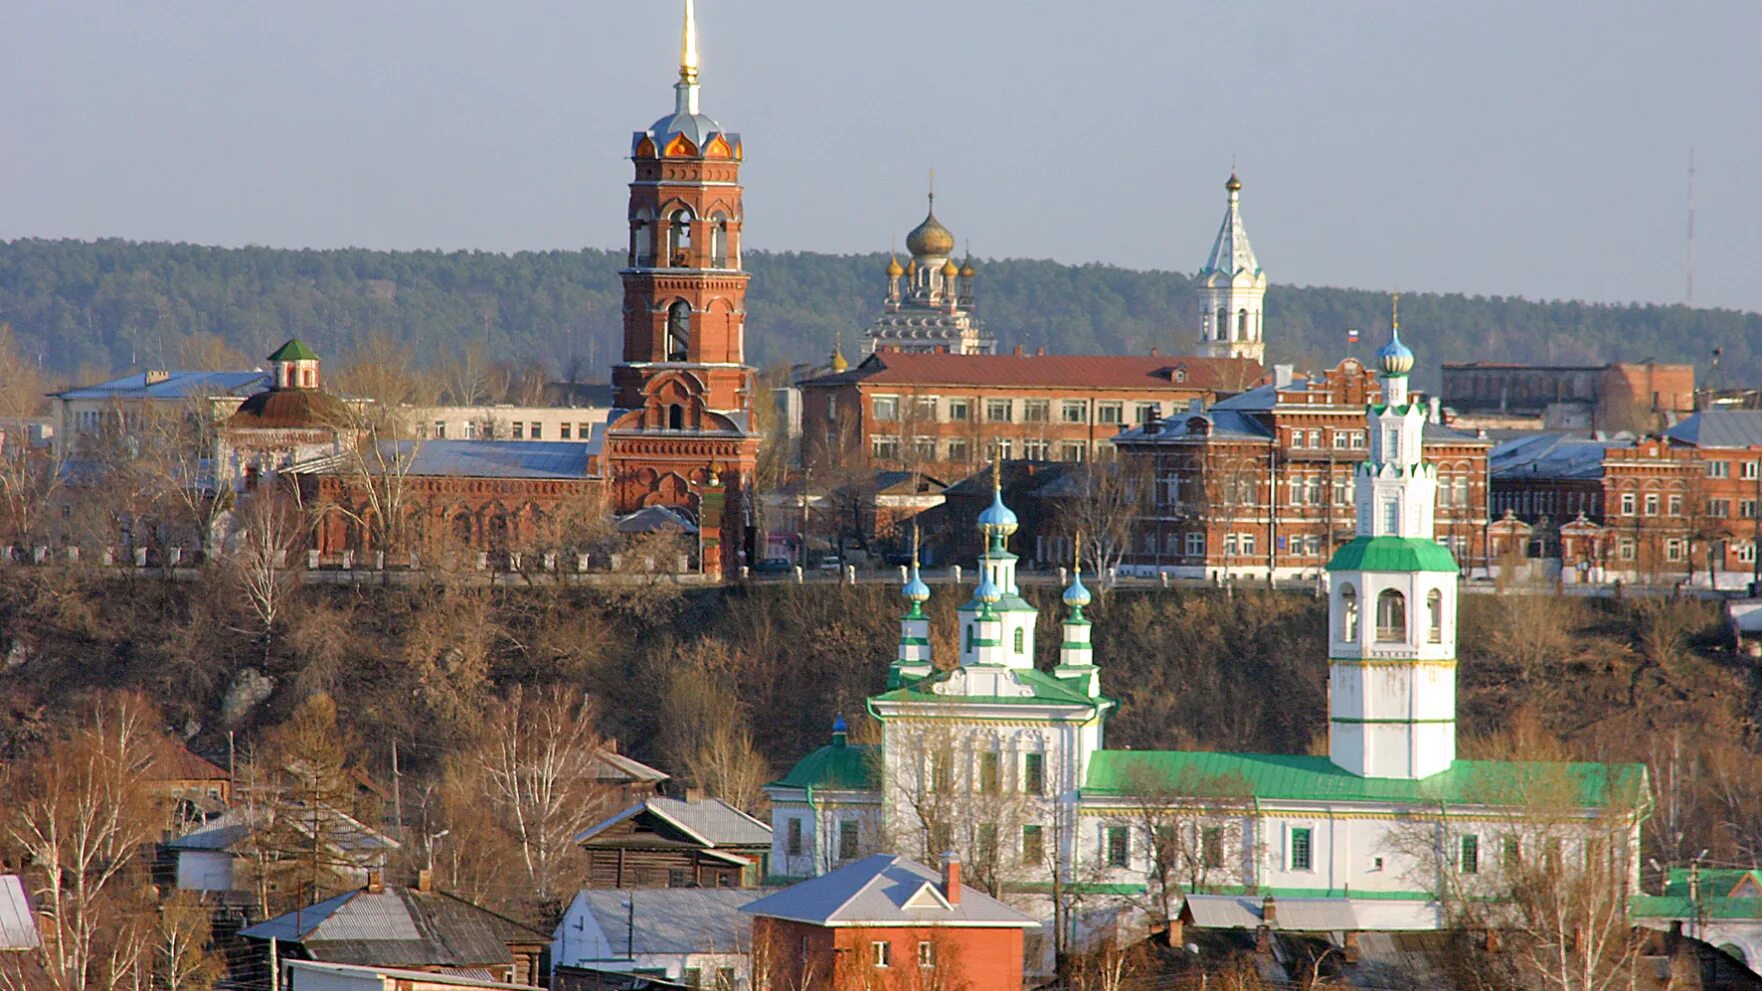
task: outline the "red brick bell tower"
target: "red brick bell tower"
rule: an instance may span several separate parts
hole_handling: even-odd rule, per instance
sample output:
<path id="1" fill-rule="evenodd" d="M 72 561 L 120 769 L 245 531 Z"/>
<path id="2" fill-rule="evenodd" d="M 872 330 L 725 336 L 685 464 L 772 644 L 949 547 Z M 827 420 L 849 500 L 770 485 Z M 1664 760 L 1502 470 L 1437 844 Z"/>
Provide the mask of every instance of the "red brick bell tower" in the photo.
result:
<path id="1" fill-rule="evenodd" d="M 724 575 L 737 569 L 751 521 L 753 479 L 760 439 L 750 416 L 756 377 L 744 358 L 744 294 L 748 276 L 741 270 L 740 249 L 743 208 L 739 171 L 743 151 L 740 138 L 700 111 L 696 33 L 692 0 L 687 0 L 675 111 L 631 139 L 635 178 L 630 186 L 628 259 L 621 275 L 624 291 L 623 360 L 612 369 L 617 405 L 607 427 L 605 457 L 616 513 L 628 513 L 653 504 L 679 509 L 697 521 L 702 535 L 704 572 Z"/>

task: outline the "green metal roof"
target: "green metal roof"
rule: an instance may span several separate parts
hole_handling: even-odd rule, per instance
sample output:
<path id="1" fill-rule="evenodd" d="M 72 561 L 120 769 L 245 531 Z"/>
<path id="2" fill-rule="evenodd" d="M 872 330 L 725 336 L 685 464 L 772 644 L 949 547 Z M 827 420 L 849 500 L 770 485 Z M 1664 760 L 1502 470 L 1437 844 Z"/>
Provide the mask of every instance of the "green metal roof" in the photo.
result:
<path id="1" fill-rule="evenodd" d="M 859 745 L 834 743 L 820 748 L 806 756 L 793 767 L 787 775 L 771 784 L 780 787 L 859 791 L 874 790 L 879 787 L 878 767 L 879 747 L 875 745 Z"/>
<path id="2" fill-rule="evenodd" d="M 1020 683 L 1033 689 L 1030 696 L 959 696 L 934 693 L 928 690 L 928 684 L 947 679 L 947 672 L 940 672 L 912 682 L 900 688 L 872 697 L 870 702 L 957 702 L 999 704 L 1077 704 L 1089 706 L 1109 704 L 1109 700 L 1091 698 L 1085 692 L 1050 674 L 1034 669 L 1017 669 L 1012 672 Z"/>
<path id="3" fill-rule="evenodd" d="M 1338 550 L 1326 567 L 1330 571 L 1433 572 L 1458 572 L 1457 563 L 1448 548 L 1432 541 L 1416 538 L 1359 536 Z"/>
<path id="4" fill-rule="evenodd" d="M 1694 918 L 1762 920 L 1762 898 L 1732 898 L 1703 894 L 1697 902 L 1686 895 L 1635 895 L 1630 900 L 1630 912 L 1636 917 L 1689 920 Z"/>
<path id="5" fill-rule="evenodd" d="M 277 362 L 285 361 L 318 360 L 318 355 L 300 340 L 296 338 L 287 341 L 268 357 L 267 360 Z"/>
<path id="6" fill-rule="evenodd" d="M 1302 801 L 1381 802 L 1408 804 L 1525 805 L 1553 800 L 1568 801 L 1579 807 L 1602 807 L 1615 802 L 1638 801 L 1643 793 L 1644 767 L 1638 764 L 1558 763 L 1457 760 L 1449 769 L 1422 780 L 1360 777 L 1335 766 L 1326 756 L 1309 756 L 1172 751 L 1103 751 L 1094 754 L 1082 792 L 1085 797 L 1130 796 L 1154 790 L 1196 797 L 1230 797 Z"/>

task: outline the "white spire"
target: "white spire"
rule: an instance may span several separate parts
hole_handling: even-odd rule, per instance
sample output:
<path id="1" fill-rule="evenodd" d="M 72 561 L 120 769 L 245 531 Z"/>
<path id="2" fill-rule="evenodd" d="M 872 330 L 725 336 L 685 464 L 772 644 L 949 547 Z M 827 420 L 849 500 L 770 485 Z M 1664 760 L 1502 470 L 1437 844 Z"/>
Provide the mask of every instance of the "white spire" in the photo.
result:
<path id="1" fill-rule="evenodd" d="M 1219 273 L 1229 277 L 1245 273 L 1252 275 L 1260 273 L 1260 266 L 1248 239 L 1240 212 L 1239 199 L 1242 184 L 1233 171 L 1226 184 L 1228 203 L 1225 216 L 1202 274 Z"/>

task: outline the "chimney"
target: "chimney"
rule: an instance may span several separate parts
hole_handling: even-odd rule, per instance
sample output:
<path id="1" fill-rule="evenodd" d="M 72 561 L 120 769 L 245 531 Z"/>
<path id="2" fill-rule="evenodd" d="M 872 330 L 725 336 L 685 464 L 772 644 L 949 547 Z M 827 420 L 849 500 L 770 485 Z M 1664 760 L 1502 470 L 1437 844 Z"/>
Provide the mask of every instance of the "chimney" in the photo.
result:
<path id="1" fill-rule="evenodd" d="M 1275 897 L 1271 894 L 1267 894 L 1263 899 L 1262 912 L 1263 925 L 1270 927 L 1277 925 L 1277 909 Z"/>
<path id="2" fill-rule="evenodd" d="M 432 869 L 424 868 L 418 871 L 417 882 L 417 891 L 423 893 L 431 893 L 433 890 L 433 880 Z"/>
<path id="3" fill-rule="evenodd" d="M 1428 398 L 1428 421 L 1434 424 L 1441 424 L 1441 399 L 1435 395 Z"/>
<path id="4" fill-rule="evenodd" d="M 1045 356 L 1046 352 L 1044 346 L 1037 346 L 1035 353 L 1036 356 Z"/>
<path id="5" fill-rule="evenodd" d="M 1500 939 L 1498 930 L 1490 928 L 1485 932 L 1485 951 L 1490 954 L 1494 954 L 1500 952 Z"/>
<path id="6" fill-rule="evenodd" d="M 1150 350 L 1150 356 L 1155 357 L 1160 357 L 1160 348 L 1153 346 Z"/>
<path id="7" fill-rule="evenodd" d="M 942 855 L 942 888 L 945 899 L 952 906 L 958 906 L 961 901 L 961 862 L 958 854 L 951 850 Z"/>
<path id="8" fill-rule="evenodd" d="M 1024 356 L 1024 349 L 1022 345 L 1018 344 L 1013 347 L 1013 356 Z"/>
<path id="9" fill-rule="evenodd" d="M 384 877 L 382 869 L 374 868 L 367 871 L 366 893 L 375 895 L 384 893 Z"/>
<path id="10" fill-rule="evenodd" d="M 1345 963 L 1349 965 L 1356 965 L 1360 959 L 1359 933 L 1355 931 L 1348 931 L 1344 934 L 1343 955 Z"/>
<path id="11" fill-rule="evenodd" d="M 165 370 L 149 370 L 144 373 L 144 384 L 147 386 L 163 383 L 169 379 L 169 371 Z"/>
<path id="12" fill-rule="evenodd" d="M 1256 928 L 1255 943 L 1255 953 L 1268 956 L 1271 952 L 1270 929 L 1267 925 L 1261 925 Z"/>

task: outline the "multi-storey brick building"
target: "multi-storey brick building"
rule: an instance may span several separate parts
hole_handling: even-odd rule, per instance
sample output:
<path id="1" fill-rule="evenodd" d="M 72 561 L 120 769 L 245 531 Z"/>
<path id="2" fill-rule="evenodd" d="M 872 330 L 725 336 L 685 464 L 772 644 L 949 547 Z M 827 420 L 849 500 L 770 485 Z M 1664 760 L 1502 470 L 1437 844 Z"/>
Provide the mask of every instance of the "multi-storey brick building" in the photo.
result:
<path id="1" fill-rule="evenodd" d="M 1525 556 L 1557 561 L 1565 582 L 1682 581 L 1730 586 L 1757 579 L 1757 549 L 1762 525 L 1762 411 L 1718 410 L 1697 413 L 1660 434 L 1635 440 L 1578 440 L 1553 436 L 1524 438 L 1502 444 L 1493 451 L 1491 508 L 1500 526 L 1522 540 L 1510 540 L 1509 551 L 1521 546 Z"/>
<path id="2" fill-rule="evenodd" d="M 1273 382 L 1200 411 L 1181 413 L 1142 425 L 1114 439 L 1125 471 L 1144 482 L 1149 494 L 1121 569 L 1128 573 L 1206 576 L 1220 573 L 1289 576 L 1318 574 L 1336 549 L 1355 534 L 1354 474 L 1369 450 L 1363 410 L 1382 401 L 1376 373 L 1350 357 L 1317 377 L 1298 380 L 1279 370 Z M 1423 452 L 1437 470 L 1436 536 L 1465 568 L 1485 563 L 1488 440 L 1440 424 L 1435 405 L 1423 428 Z"/>
<path id="3" fill-rule="evenodd" d="M 1693 365 L 1650 362 L 1614 363 L 1601 366 L 1541 366 L 1478 362 L 1443 362 L 1441 398 L 1463 424 L 1493 428 L 1602 431 L 1654 431 L 1664 429 L 1695 410 L 1695 378 Z"/>
<path id="4" fill-rule="evenodd" d="M 960 477 L 993 459 L 1080 462 L 1113 458 L 1112 438 L 1122 430 L 1197 404 L 1203 406 L 1256 385 L 1262 377 L 1261 365 L 1249 359 L 1148 355 L 1051 355 L 1017 352 L 998 355 L 879 351 L 848 370 L 803 380 L 803 461 L 812 470 L 880 467 L 922 471 L 942 477 Z"/>

